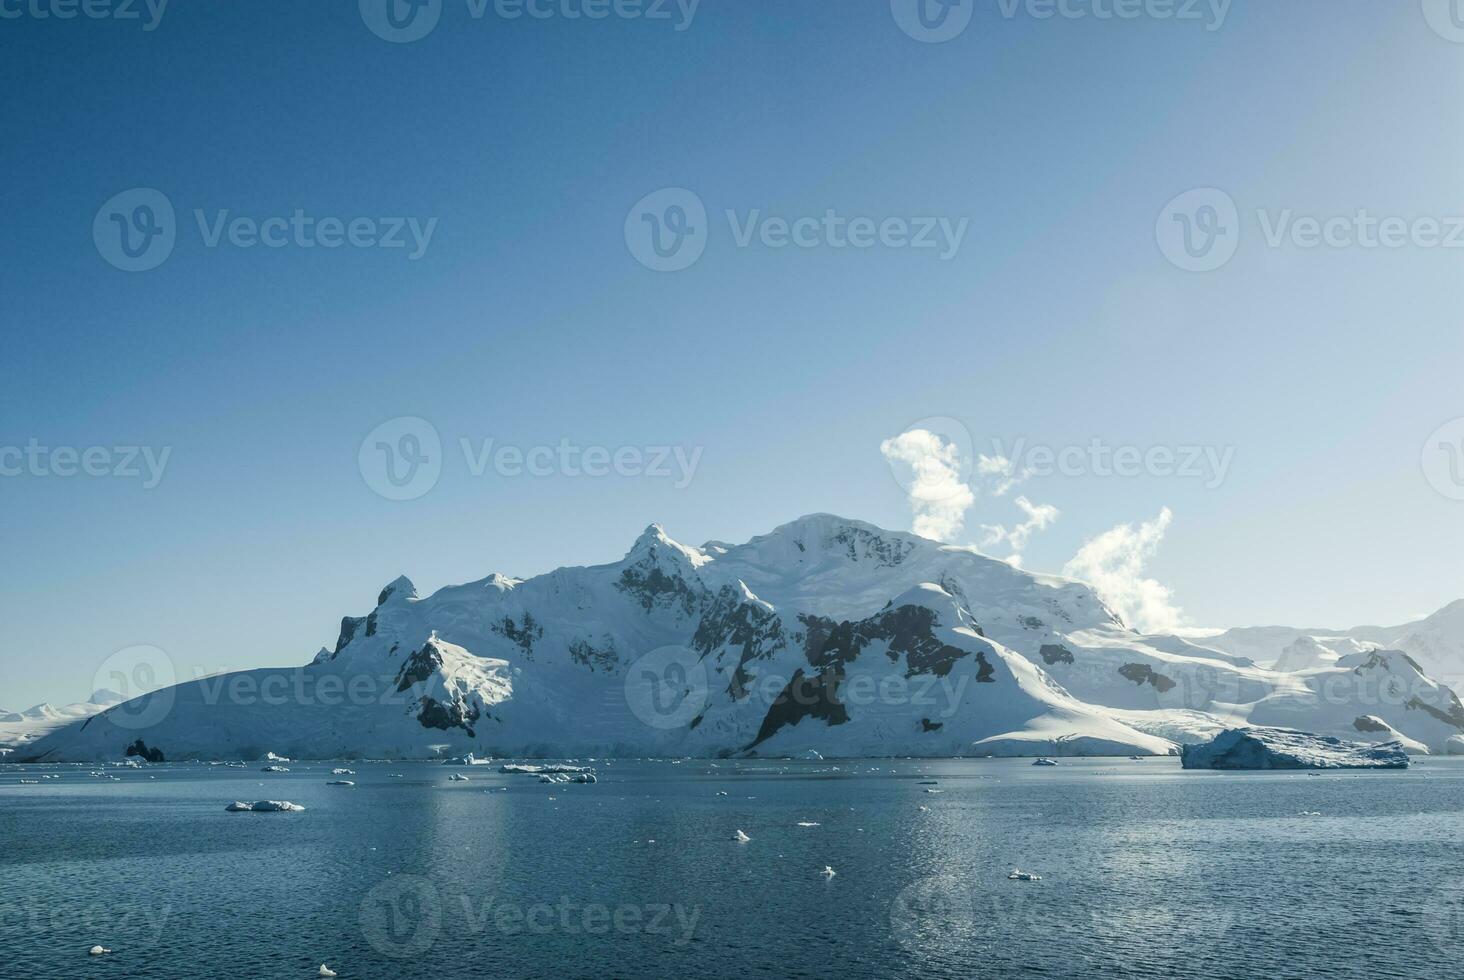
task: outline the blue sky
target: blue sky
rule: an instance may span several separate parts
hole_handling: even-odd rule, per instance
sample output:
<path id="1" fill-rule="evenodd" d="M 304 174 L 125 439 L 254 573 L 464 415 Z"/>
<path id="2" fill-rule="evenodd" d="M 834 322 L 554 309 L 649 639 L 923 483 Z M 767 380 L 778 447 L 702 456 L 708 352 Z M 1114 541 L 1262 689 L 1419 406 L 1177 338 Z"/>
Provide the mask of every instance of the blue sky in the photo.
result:
<path id="1" fill-rule="evenodd" d="M 981 454 L 1003 445 L 1233 448 L 1226 478 L 1035 476 L 1002 497 L 979 492 L 956 541 L 981 543 L 980 525 L 1018 522 L 1017 494 L 1061 513 L 1021 549 L 1025 567 L 1058 572 L 1092 536 L 1172 510 L 1172 522 L 1146 568 L 1194 625 L 1394 623 L 1464 596 L 1464 505 L 1432 486 L 1420 457 L 1432 431 L 1462 414 L 1460 251 L 1416 242 L 1399 248 L 1270 246 L 1262 221 L 1368 213 L 1414 221 L 1462 215 L 1464 46 L 1434 31 L 1417 3 L 1235 0 L 1222 23 L 1149 17 L 1033 16 L 1037 8 L 976 2 L 970 27 L 944 43 L 920 43 L 899 28 L 888 4 L 703 0 L 692 19 L 566 18 L 558 1 L 547 19 L 510 19 L 445 0 L 435 29 L 415 43 L 389 43 L 368 30 L 355 4 L 168 5 L 153 31 L 132 20 L 23 16 L 2 19 L 4 261 L 0 273 L 6 383 L 0 387 L 0 446 L 167 448 L 163 477 L 0 476 L 0 706 L 80 699 L 111 652 L 140 643 L 166 649 L 184 676 L 197 670 L 301 662 L 403 571 L 425 590 L 499 571 L 519 575 L 616 559 L 650 520 L 684 541 L 740 540 L 809 511 L 827 511 L 909 529 L 911 509 L 879 446 L 921 418 L 956 418 Z M 966 228 L 955 254 L 882 244 L 863 249 L 737 244 L 736 226 L 757 216 L 938 219 Z M 473 474 L 458 443 L 701 452 L 692 477 Z M 298 210 L 310 219 L 435 222 L 425 248 L 209 245 L 199 222 L 288 217 Z M 440 477 L 423 497 L 388 501 L 363 480 L 357 450 L 377 425 L 405 415 L 427 420 L 443 442 Z M 1177 194 L 1213 186 L 1237 203 L 1239 249 L 1220 269 L 1177 269 L 1156 240 L 1156 222 Z M 176 245 L 156 269 L 128 273 L 108 263 L 92 234 L 100 208 L 129 188 L 155 188 L 175 210 Z M 704 254 L 680 272 L 647 269 L 627 245 L 627 216 L 643 197 L 683 187 L 706 208 Z"/>

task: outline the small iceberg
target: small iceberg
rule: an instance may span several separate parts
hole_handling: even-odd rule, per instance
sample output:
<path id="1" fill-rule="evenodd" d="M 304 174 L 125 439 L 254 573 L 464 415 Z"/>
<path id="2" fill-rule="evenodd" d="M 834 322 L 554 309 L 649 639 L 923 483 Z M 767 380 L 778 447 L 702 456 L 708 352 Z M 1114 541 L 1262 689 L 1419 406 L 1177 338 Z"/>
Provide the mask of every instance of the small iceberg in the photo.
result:
<path id="1" fill-rule="evenodd" d="M 354 770 L 343 768 L 336 768 L 332 770 L 332 775 L 354 775 L 356 774 Z"/>
<path id="2" fill-rule="evenodd" d="M 1015 868 L 1008 876 L 1009 880 L 1028 882 L 1034 882 L 1042 880 L 1039 875 L 1029 872 L 1025 872 Z"/>
<path id="3" fill-rule="evenodd" d="M 337 973 L 324 964 L 320 964 L 317 976 L 323 978 L 332 978 L 337 977 Z"/>
<path id="4" fill-rule="evenodd" d="M 1320 811 L 1310 811 L 1304 810 L 1299 813 L 1300 816 L 1309 817 L 1319 817 L 1323 815 Z"/>
<path id="5" fill-rule="evenodd" d="M 93 945 L 88 951 L 89 956 L 99 956 L 111 953 L 113 951 L 100 945 Z"/>
<path id="6" fill-rule="evenodd" d="M 1249 770 L 1300 769 L 1405 769 L 1410 761 L 1401 742 L 1394 741 L 1377 744 L 1344 741 L 1337 738 L 1281 728 L 1254 727 L 1225 730 L 1208 743 L 1181 746 L 1181 766 L 1186 769 Z"/>
<path id="7" fill-rule="evenodd" d="M 826 865 L 821 873 L 825 878 L 830 878 L 836 875 L 836 873 L 832 867 Z"/>
<path id="8" fill-rule="evenodd" d="M 327 782 L 327 785 L 338 786 L 346 786 L 350 787 L 356 785 L 355 782 L 348 780 L 332 780 Z"/>
<path id="9" fill-rule="evenodd" d="M 289 772 L 292 771 L 287 767 L 276 765 L 269 765 L 262 767 L 261 772 L 274 772 L 276 773 Z"/>
<path id="10" fill-rule="evenodd" d="M 459 773 L 454 773 L 449 776 L 449 781 L 468 781 L 469 778 Z"/>
<path id="11" fill-rule="evenodd" d="M 287 757 L 280 756 L 270 750 L 262 757 L 261 761 L 276 763 L 290 762 L 291 760 Z"/>
<path id="12" fill-rule="evenodd" d="M 737 829 L 732 839 L 737 842 L 742 843 L 748 842 L 752 839 L 740 829 Z"/>
<path id="13" fill-rule="evenodd" d="M 821 825 L 817 822 L 801 821 L 797 823 L 797 826 L 806 828 L 813 827 L 817 827 Z"/>
<path id="14" fill-rule="evenodd" d="M 224 808 L 229 812 L 297 812 L 304 811 L 305 807 L 289 801 L 262 800 L 250 803 L 238 801 L 229 804 Z"/>
<path id="15" fill-rule="evenodd" d="M 1035 760 L 1032 764 L 1034 766 L 1050 767 L 1060 765 L 1057 761 L 1053 759 L 1043 757 Z"/>

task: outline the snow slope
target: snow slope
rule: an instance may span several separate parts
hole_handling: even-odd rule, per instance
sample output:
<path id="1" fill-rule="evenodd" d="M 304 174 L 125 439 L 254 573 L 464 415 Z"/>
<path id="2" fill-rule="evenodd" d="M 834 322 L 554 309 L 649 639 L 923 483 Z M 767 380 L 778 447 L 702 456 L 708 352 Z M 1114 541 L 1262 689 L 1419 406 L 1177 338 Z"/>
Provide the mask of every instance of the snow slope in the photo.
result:
<path id="1" fill-rule="evenodd" d="M 1359 738 L 1405 737 L 1420 750 L 1442 751 L 1464 731 L 1464 706 L 1400 655 L 1348 654 L 1285 673 L 1264 669 L 1249 658 L 1170 636 L 1142 636 L 1130 630 L 1083 583 L 1025 572 L 974 551 L 827 515 L 811 515 L 739 545 L 686 546 L 651 525 L 619 562 L 519 579 L 496 575 L 421 597 L 405 576 L 385 586 L 369 614 L 343 618 L 337 644 L 300 668 L 259 670 L 196 681 L 143 697 L 67 727 L 27 747 L 28 755 L 53 761 L 116 758 L 139 738 L 169 758 L 257 758 L 268 749 L 296 758 L 458 755 L 502 756 L 635 755 L 1011 755 L 1162 754 L 1239 724 L 1279 724 Z"/>
<path id="2" fill-rule="evenodd" d="M 93 715 L 124 700 L 122 696 L 107 690 L 98 690 L 87 701 L 74 703 L 59 708 L 44 702 L 20 712 L 11 712 L 0 709 L 0 754 L 8 754 L 21 750 L 30 743 L 60 728 Z"/>

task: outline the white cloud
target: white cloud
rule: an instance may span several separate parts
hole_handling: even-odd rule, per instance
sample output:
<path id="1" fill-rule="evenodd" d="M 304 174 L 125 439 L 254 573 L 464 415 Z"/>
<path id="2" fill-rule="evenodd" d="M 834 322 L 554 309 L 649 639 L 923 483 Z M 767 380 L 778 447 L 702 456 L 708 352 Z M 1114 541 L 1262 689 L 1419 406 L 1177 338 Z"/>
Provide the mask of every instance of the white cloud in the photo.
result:
<path id="1" fill-rule="evenodd" d="M 1026 496 L 1018 496 L 1014 502 L 1026 516 L 1026 520 L 1008 529 L 1002 525 L 982 525 L 984 536 L 981 547 L 992 547 L 1002 544 L 1009 546 L 1013 553 L 1005 560 L 1015 566 L 1020 567 L 1022 560 L 1021 552 L 1025 549 L 1032 535 L 1048 528 L 1059 518 L 1060 512 L 1055 506 L 1048 504 L 1033 504 Z"/>
<path id="2" fill-rule="evenodd" d="M 960 447 L 925 429 L 911 429 L 881 443 L 881 452 L 891 464 L 909 467 L 909 479 L 902 479 L 913 514 L 913 532 L 924 537 L 947 542 L 959 536 L 964 528 L 965 514 L 974 504 L 975 496 L 969 485 L 961 477 Z"/>
<path id="3" fill-rule="evenodd" d="M 984 477 L 993 478 L 994 481 L 989 491 L 992 496 L 1000 497 L 1005 495 L 1009 490 L 1023 482 L 1031 475 L 1029 470 L 1018 471 L 1013 461 L 1004 455 L 988 456 L 981 454 L 977 460 L 977 472 Z"/>
<path id="4" fill-rule="evenodd" d="M 1156 552 L 1172 520 L 1172 512 L 1165 506 L 1155 520 L 1135 526 L 1130 524 L 1119 525 L 1087 541 L 1063 569 L 1063 575 L 1089 583 L 1104 601 L 1128 624 L 1146 633 L 1171 632 L 1184 626 L 1183 611 L 1172 603 L 1172 592 L 1156 580 L 1144 577 L 1144 566 Z"/>

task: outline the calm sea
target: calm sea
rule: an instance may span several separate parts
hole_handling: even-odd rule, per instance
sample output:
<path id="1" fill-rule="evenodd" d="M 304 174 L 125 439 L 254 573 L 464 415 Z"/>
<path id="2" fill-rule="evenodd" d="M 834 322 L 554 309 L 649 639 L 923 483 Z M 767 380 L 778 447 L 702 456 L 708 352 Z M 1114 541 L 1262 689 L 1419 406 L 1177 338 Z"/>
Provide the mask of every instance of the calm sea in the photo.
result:
<path id="1" fill-rule="evenodd" d="M 288 775 L 193 765 L 162 765 L 92 777 L 93 766 L 0 766 L 0 978 L 311 978 L 323 962 L 344 978 L 564 977 L 1267 977 L 1407 977 L 1455 975 L 1464 952 L 1464 760 L 1428 759 L 1407 772 L 1318 775 L 1183 772 L 1172 759 L 1073 761 L 1045 770 L 1022 761 L 682 762 L 596 761 L 596 785 L 542 785 L 534 777 L 426 763 L 293 763 Z M 288 799 L 308 808 L 300 813 L 225 813 L 232 800 Z M 1007 879 L 1015 867 L 1041 876 L 1031 883 Z M 93 943 L 113 952 L 90 958 Z"/>

